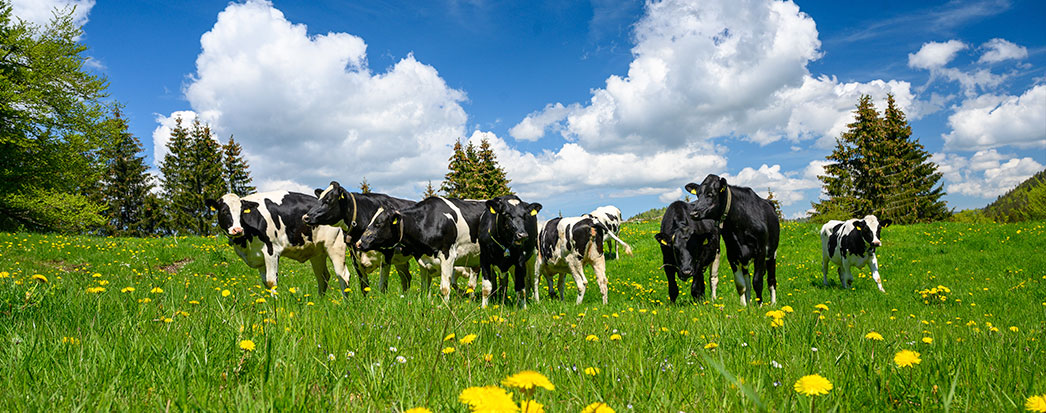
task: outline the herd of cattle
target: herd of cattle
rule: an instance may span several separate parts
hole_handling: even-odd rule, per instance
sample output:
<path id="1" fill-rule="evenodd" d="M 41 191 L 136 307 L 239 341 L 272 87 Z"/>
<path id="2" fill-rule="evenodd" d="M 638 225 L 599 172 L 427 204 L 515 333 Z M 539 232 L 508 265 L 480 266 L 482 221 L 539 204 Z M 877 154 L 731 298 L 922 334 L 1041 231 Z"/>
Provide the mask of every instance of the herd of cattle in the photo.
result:
<path id="1" fill-rule="evenodd" d="M 433 197 L 416 202 L 382 194 L 349 192 L 334 181 L 325 189 L 316 189 L 316 196 L 282 191 L 238 196 L 231 193 L 207 202 L 236 252 L 249 267 L 256 268 L 269 289 L 277 285 L 279 257 L 311 262 L 321 295 L 328 289 L 327 258 L 331 261 L 342 291 L 347 291 L 350 275 L 346 260 L 350 259 L 357 273 L 361 292 L 369 291 L 369 273 L 379 270 L 378 290 L 385 291 L 390 270 L 395 267 L 404 291 L 411 285 L 410 259 L 418 264 L 425 288 L 431 285 L 432 275 L 438 271 L 442 298 L 447 301 L 458 276 L 467 276 L 469 289 L 480 292 L 483 307 L 493 295 L 505 299 L 510 275 L 518 302 L 525 307 L 528 295 L 538 302 L 541 279 L 546 281 L 550 297 L 563 297 L 565 273 L 572 274 L 578 290 L 577 303 L 582 303 L 588 284 L 583 267 L 592 266 L 604 305 L 607 301 L 608 283 L 605 267 L 604 240 L 614 249 L 617 242 L 631 255 L 631 247 L 617 236 L 622 222 L 621 211 L 611 205 L 577 217 L 559 217 L 538 223 L 541 204 L 525 202 L 513 195 L 480 201 Z M 772 205 L 749 188 L 728 185 L 726 179 L 710 174 L 701 184 L 687 183 L 686 190 L 697 197 L 693 202 L 676 201 L 668 206 L 655 238 L 660 244 L 672 302 L 678 297 L 677 277 L 691 281 L 691 294 L 696 301 L 705 296 L 704 269 L 711 268 L 711 296 L 715 300 L 718 276 L 720 236 L 725 243 L 727 256 L 742 306 L 751 302 L 753 289 L 757 300 L 763 302 L 763 278 L 769 289 L 770 303 L 776 303 L 776 257 L 781 227 Z M 878 221 L 874 215 L 859 219 L 827 222 L 821 229 L 824 281 L 827 285 L 828 261 L 836 263 L 843 288 L 853 281 L 849 267 L 870 265 L 874 279 L 882 291 L 875 255 L 881 228 L 890 224 L 889 220 Z M 748 264 L 755 266 L 750 282 Z M 559 274 L 558 286 L 552 283 Z"/>

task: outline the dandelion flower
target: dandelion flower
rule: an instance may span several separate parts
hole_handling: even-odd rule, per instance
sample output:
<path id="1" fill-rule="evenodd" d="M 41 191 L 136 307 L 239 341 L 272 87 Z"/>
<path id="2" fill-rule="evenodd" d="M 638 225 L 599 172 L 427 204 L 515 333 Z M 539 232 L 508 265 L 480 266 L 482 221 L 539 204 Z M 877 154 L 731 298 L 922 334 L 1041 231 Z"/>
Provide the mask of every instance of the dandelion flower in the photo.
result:
<path id="1" fill-rule="evenodd" d="M 581 413 L 614 413 L 614 410 L 605 403 L 603 402 L 597 402 L 590 404 L 583 409 Z"/>
<path id="2" fill-rule="evenodd" d="M 493 354 L 488 353 L 484 355 L 483 358 L 485 362 L 491 362 L 493 359 Z"/>
<path id="3" fill-rule="evenodd" d="M 932 344 L 933 340 L 933 338 L 929 337 L 924 337 L 920 340 L 924 343 L 928 344 Z"/>
<path id="4" fill-rule="evenodd" d="M 1019 328 L 1015 326 L 1012 326 L 1008 329 L 1012 332 L 1018 332 L 1019 330 Z"/>
<path id="5" fill-rule="evenodd" d="M 1046 395 L 1036 395 L 1028 398 L 1025 403 L 1025 410 L 1030 411 L 1042 413 L 1046 413 Z"/>
<path id="6" fill-rule="evenodd" d="M 478 336 L 475 334 L 468 334 L 460 339 L 459 342 L 460 344 L 465 345 L 471 344 Z"/>
<path id="7" fill-rule="evenodd" d="M 590 376 L 594 376 L 600 373 L 601 371 L 599 368 L 595 367 L 587 367 L 589 368 L 585 368 L 584 372 L 585 374 Z"/>
<path id="8" fill-rule="evenodd" d="M 43 283 L 48 283 L 48 279 L 43 275 L 39 274 L 35 274 L 30 278 L 33 280 Z"/>
<path id="9" fill-rule="evenodd" d="M 222 297 L 226 297 L 230 295 L 232 293 L 227 289 L 221 291 L 221 295 Z"/>
<path id="10" fill-rule="evenodd" d="M 710 342 L 704 346 L 704 348 L 710 350 L 714 349 L 718 347 L 718 344 L 714 342 Z"/>
<path id="11" fill-rule="evenodd" d="M 591 342 L 598 342 L 599 340 L 598 336 L 591 334 L 587 336 L 586 336 L 585 340 Z"/>
<path id="12" fill-rule="evenodd" d="M 251 340 L 243 340 L 239 343 L 239 347 L 243 350 L 248 351 L 254 351 L 256 347 L 254 342 Z"/>
<path id="13" fill-rule="evenodd" d="M 402 413 L 434 413 L 430 409 L 423 407 L 417 407 L 406 410 Z"/>
<path id="14" fill-rule="evenodd" d="M 443 338 L 443 340 L 444 342 L 452 340 L 455 338 L 455 334 L 453 333 L 451 333 L 449 334 Z"/>
<path id="15" fill-rule="evenodd" d="M 469 406 L 472 411 L 516 411 L 519 409 L 512 400 L 512 395 L 502 388 L 497 386 L 485 386 L 483 387 L 470 387 L 463 390 L 459 395 L 459 401 Z"/>
<path id="16" fill-rule="evenodd" d="M 266 302 L 265 298 L 259 297 L 261 298 L 256 299 L 255 302 L 257 304 L 261 304 Z"/>
<path id="17" fill-rule="evenodd" d="M 165 291 L 161 288 L 159 287 L 155 287 L 149 291 L 151 292 L 149 293 L 158 294 L 162 293 Z"/>
<path id="18" fill-rule="evenodd" d="M 822 311 L 827 311 L 830 309 L 824 304 L 818 304 L 814 308 Z"/>
<path id="19" fill-rule="evenodd" d="M 86 293 L 91 293 L 95 294 L 103 292 L 106 290 L 104 287 L 90 287 L 86 289 Z"/>
<path id="20" fill-rule="evenodd" d="M 528 370 L 529 371 L 522 371 L 503 380 L 502 384 L 508 387 L 512 387 L 519 388 L 523 390 L 530 390 L 536 387 L 541 387 L 551 391 L 555 389 L 554 385 L 549 381 L 547 377 L 540 373 Z"/>
<path id="21" fill-rule="evenodd" d="M 534 400 L 526 400 L 520 402 L 519 411 L 522 413 L 545 413 L 544 407 L 542 404 Z"/>
<path id="22" fill-rule="evenodd" d="M 772 328 L 778 328 L 783 326 L 784 322 L 782 318 L 775 318 L 771 320 L 771 324 L 770 324 Z"/>
<path id="23" fill-rule="evenodd" d="M 609 339 L 612 341 L 620 341 L 622 338 L 623 337 L 619 334 L 612 334 Z"/>
<path id="24" fill-rule="evenodd" d="M 453 347 L 446 347 L 442 349 L 442 353 L 445 354 L 451 354 L 455 352 L 455 348 Z"/>
<path id="25" fill-rule="evenodd" d="M 913 365 L 921 363 L 920 353 L 909 350 L 903 350 L 895 354 L 894 359 L 895 364 L 899 367 L 909 367 Z"/>
<path id="26" fill-rule="evenodd" d="M 767 318 L 768 317 L 771 317 L 775 319 L 780 319 L 785 317 L 785 312 L 782 310 L 771 310 L 773 311 L 769 311 L 765 314 Z"/>
<path id="27" fill-rule="evenodd" d="M 864 336 L 865 339 L 879 341 L 883 341 L 884 339 L 882 335 L 876 332 L 873 331 L 868 333 Z"/>
<path id="28" fill-rule="evenodd" d="M 790 306 L 786 305 L 781 308 L 781 310 L 787 313 L 793 313 L 794 311 L 794 309 Z"/>
<path id="29" fill-rule="evenodd" d="M 136 290 L 135 287 L 131 287 L 129 286 L 122 289 L 121 290 L 122 293 L 126 293 L 133 292 Z"/>
<path id="30" fill-rule="evenodd" d="M 828 393 L 833 387 L 832 383 L 829 380 L 818 374 L 815 374 L 802 377 L 796 381 L 793 387 L 796 392 L 802 394 L 809 396 L 824 395 Z"/>

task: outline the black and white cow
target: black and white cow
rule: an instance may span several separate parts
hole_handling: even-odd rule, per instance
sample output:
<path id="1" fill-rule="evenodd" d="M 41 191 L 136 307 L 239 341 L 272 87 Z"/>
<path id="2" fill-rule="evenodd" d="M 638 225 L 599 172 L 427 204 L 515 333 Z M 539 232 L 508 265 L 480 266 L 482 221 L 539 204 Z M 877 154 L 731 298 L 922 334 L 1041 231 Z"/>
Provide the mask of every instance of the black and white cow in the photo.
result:
<path id="1" fill-rule="evenodd" d="M 423 260 L 436 259 L 440 270 L 440 288 L 444 301 L 448 300 L 456 266 L 465 267 L 477 267 L 480 263 L 480 247 L 478 242 L 479 222 L 487 207 L 483 201 L 463 200 L 439 197 L 430 197 L 409 208 L 377 214 L 355 245 L 363 251 L 382 249 L 401 248 L 404 253 L 414 256 L 424 270 Z M 489 282 L 483 281 L 483 294 L 488 297 L 493 287 Z"/>
<path id="2" fill-rule="evenodd" d="M 832 220 L 823 225 L 820 232 L 822 247 L 822 269 L 824 286 L 828 284 L 827 274 L 830 261 L 836 264 L 840 282 L 843 288 L 848 288 L 853 279 L 851 268 L 855 266 L 859 268 L 869 265 L 873 278 L 877 284 L 880 291 L 884 291 L 878 269 L 878 263 L 875 253 L 877 248 L 881 246 L 881 229 L 892 224 L 890 219 L 879 220 L 873 215 L 868 215 L 861 219 L 852 219 L 845 221 Z"/>
<path id="3" fill-rule="evenodd" d="M 749 188 L 729 185 L 725 179 L 710 173 L 700 185 L 691 182 L 685 186 L 685 190 L 698 197 L 691 205 L 692 209 L 691 216 L 696 219 L 714 219 L 721 228 L 721 234 L 726 246 L 727 257 L 734 275 L 736 288 L 743 306 L 751 301 L 751 292 L 753 283 L 757 301 L 763 302 L 762 291 L 764 274 L 766 276 L 771 298 L 771 303 L 776 304 L 776 257 L 780 233 L 780 224 L 772 205 Z M 748 279 L 748 262 L 754 262 L 754 274 L 750 283 Z"/>
<path id="4" fill-rule="evenodd" d="M 481 253 L 480 260 L 483 288 L 482 305 L 486 306 L 489 294 L 487 285 L 492 284 L 497 280 L 491 270 L 492 265 L 504 274 L 511 271 L 517 299 L 525 308 L 526 304 L 526 282 L 533 273 L 538 237 L 537 216 L 542 207 L 540 203 L 525 203 L 514 195 L 499 197 L 486 201 L 487 210 L 480 218 L 479 242 Z M 508 285 L 496 287 L 502 297 L 506 296 Z"/>
<path id="5" fill-rule="evenodd" d="M 307 225 L 332 225 L 342 228 L 347 237 L 346 242 L 349 246 L 349 252 L 360 280 L 360 287 L 364 294 L 369 283 L 369 275 L 376 267 L 379 271 L 378 290 L 385 292 L 390 268 L 395 266 L 404 292 L 410 287 L 409 256 L 391 249 L 370 251 L 365 253 L 354 247 L 355 241 L 359 240 L 366 228 L 375 216 L 386 210 L 407 209 L 416 202 L 377 193 L 353 193 L 346 190 L 337 181 L 332 181 L 326 189 L 316 189 L 316 194 L 319 199 L 318 205 L 308 211 L 303 219 Z"/>
<path id="6" fill-rule="evenodd" d="M 619 243 L 624 246 L 626 255 L 632 255 L 631 247 L 618 237 L 621 227 L 623 221 L 621 211 L 615 206 L 610 205 L 598 207 L 587 215 L 591 216 L 603 224 L 607 228 L 606 251 L 609 258 L 618 258 L 618 249 L 615 243 Z"/>
<path id="7" fill-rule="evenodd" d="M 317 280 L 319 293 L 326 293 L 330 276 L 326 264 L 327 257 L 332 262 L 343 292 L 349 280 L 349 273 L 345 263 L 346 244 L 343 231 L 337 227 L 329 226 L 310 227 L 302 222 L 302 215 L 318 204 L 317 198 L 306 194 L 278 191 L 251 194 L 241 198 L 234 194 L 226 194 L 218 200 L 207 200 L 205 204 L 216 210 L 219 225 L 229 238 L 229 243 L 248 266 L 258 270 L 264 284 L 269 288 L 276 286 L 278 275 L 278 261 L 282 256 L 302 262 L 310 261 Z"/>
<path id="8" fill-rule="evenodd" d="M 718 226 L 715 221 L 710 219 L 694 220 L 691 216 L 691 204 L 681 201 L 675 201 L 667 207 L 661 222 L 660 232 L 653 236 L 659 242 L 663 258 L 663 266 L 669 285 L 669 298 L 674 303 L 678 295 L 677 276 L 683 280 L 692 279 L 690 291 L 695 302 L 701 300 L 705 294 L 704 269 L 711 267 L 710 283 L 712 301 L 716 299 L 718 280 L 719 252 L 720 239 Z"/>
<path id="9" fill-rule="evenodd" d="M 553 287 L 553 280 L 558 273 L 558 295 L 562 298 L 564 291 L 564 274 L 568 272 L 573 276 L 578 289 L 577 304 L 582 303 L 587 287 L 588 281 L 584 274 L 584 265 L 592 265 L 601 294 L 603 303 L 607 304 L 608 282 L 605 270 L 605 260 L 603 252 L 603 243 L 606 227 L 590 216 L 579 217 L 555 218 L 542 224 L 539 230 L 539 254 L 535 264 L 533 287 L 534 300 L 539 301 L 539 283 L 543 277 L 547 282 L 550 296 L 555 298 L 557 294 Z"/>

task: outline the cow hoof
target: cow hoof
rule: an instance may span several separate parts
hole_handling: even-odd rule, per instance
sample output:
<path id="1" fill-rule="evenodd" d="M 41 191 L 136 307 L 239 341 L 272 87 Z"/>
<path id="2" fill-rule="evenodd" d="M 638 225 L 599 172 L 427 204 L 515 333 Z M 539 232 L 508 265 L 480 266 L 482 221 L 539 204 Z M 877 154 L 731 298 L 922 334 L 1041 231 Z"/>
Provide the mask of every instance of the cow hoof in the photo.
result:
<path id="1" fill-rule="evenodd" d="M 267 281 L 265 282 L 267 289 L 272 289 L 276 286 L 276 282 L 274 281 Z"/>

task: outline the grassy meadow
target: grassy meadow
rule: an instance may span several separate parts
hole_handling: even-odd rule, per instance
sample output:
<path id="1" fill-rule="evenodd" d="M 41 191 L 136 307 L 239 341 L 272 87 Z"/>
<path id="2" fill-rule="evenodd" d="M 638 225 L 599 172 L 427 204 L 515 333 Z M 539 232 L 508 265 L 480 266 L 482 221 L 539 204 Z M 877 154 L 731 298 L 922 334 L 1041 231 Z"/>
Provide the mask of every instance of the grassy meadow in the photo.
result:
<path id="1" fill-rule="evenodd" d="M 584 305 L 574 305 L 572 283 L 565 302 L 543 300 L 524 309 L 509 304 L 480 309 L 477 302 L 454 296 L 449 305 L 421 292 L 416 279 L 410 291 L 402 292 L 394 274 L 387 293 L 362 297 L 354 280 L 347 298 L 335 292 L 319 297 L 310 265 L 283 259 L 277 295 L 262 290 L 257 272 L 245 266 L 221 237 L 142 239 L 0 233 L 0 410 L 271 410 L 403 411 L 421 405 L 437 412 L 467 411 L 457 396 L 467 387 L 496 385 L 512 374 L 531 369 L 548 376 L 555 390 L 536 389 L 532 397 L 549 411 L 576 412 L 600 400 L 619 412 L 852 410 L 1021 411 L 1028 397 L 1046 392 L 1046 223 L 996 224 L 938 223 L 885 228 L 879 258 L 886 294 L 878 292 L 866 268 L 855 275 L 854 289 L 842 291 L 832 266 L 829 287 L 821 286 L 820 243 L 815 224 L 784 223 L 779 250 L 779 305 L 740 307 L 725 259 L 717 302 L 692 303 L 684 285 L 678 303 L 670 306 L 654 233 L 658 222 L 625 224 L 621 235 L 634 246 L 635 256 L 609 261 L 610 305 L 602 306 L 593 276 Z M 826 395 L 805 396 L 792 388 L 798 379 L 815 373 L 833 384 Z M 900 368 L 893 358 L 902 350 L 918 351 L 920 363 Z M 783 325 L 773 326 L 775 309 Z M 874 331 L 883 339 L 865 338 Z"/>

